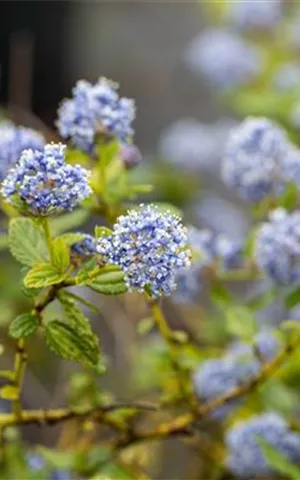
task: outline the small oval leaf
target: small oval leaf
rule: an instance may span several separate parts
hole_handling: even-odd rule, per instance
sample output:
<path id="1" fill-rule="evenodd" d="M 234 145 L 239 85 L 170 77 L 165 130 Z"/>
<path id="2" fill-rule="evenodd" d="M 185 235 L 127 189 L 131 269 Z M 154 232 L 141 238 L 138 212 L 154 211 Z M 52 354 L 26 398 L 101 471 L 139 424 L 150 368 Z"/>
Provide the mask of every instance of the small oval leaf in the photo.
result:
<path id="1" fill-rule="evenodd" d="M 18 338 L 27 337 L 31 335 L 35 332 L 38 327 L 39 323 L 37 316 L 30 314 L 23 314 L 14 319 L 10 325 L 9 330 L 9 334 L 14 338 Z"/>

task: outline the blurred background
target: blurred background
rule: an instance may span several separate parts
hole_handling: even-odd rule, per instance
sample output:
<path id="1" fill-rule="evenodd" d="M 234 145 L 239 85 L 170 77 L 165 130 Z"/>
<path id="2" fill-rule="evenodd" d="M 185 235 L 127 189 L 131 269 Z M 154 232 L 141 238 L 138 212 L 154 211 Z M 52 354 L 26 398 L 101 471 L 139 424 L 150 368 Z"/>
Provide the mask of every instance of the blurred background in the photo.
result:
<path id="1" fill-rule="evenodd" d="M 94 82 L 102 75 L 120 83 L 120 95 L 135 99 L 137 107 L 134 142 L 142 152 L 143 160 L 138 176 L 155 186 L 154 199 L 169 202 L 184 210 L 186 223 L 244 240 L 251 224 L 250 207 L 220 180 L 220 162 L 229 130 L 243 117 L 242 108 L 233 108 L 230 99 L 220 103 L 220 92 L 190 66 L 189 45 L 208 26 L 218 22 L 212 15 L 207 2 L 95 1 L 2 1 L 0 5 L 0 100 L 3 111 L 17 123 L 42 130 L 50 140 L 59 138 L 54 125 L 58 105 L 64 97 L 70 97 L 72 88 L 79 78 Z M 149 398 L 156 393 L 155 375 L 162 374 L 158 381 L 163 383 L 169 376 L 165 351 L 153 331 L 147 338 L 139 336 L 136 325 L 150 314 L 140 296 L 131 295 L 112 298 L 85 293 L 99 310 L 98 314 L 87 313 L 93 320 L 94 329 L 99 333 L 107 357 L 108 375 L 96 380 L 105 396 L 110 389 L 118 399 Z M 30 408 L 64 406 L 71 391 L 68 380 L 77 367 L 67 361 L 62 363 L 45 350 L 43 343 L 35 338 L 30 341 L 30 362 L 24 390 L 24 404 Z M 179 297 L 166 302 L 166 312 L 172 326 L 194 336 L 199 345 L 212 338 L 217 347 L 223 332 L 218 330 L 217 312 L 204 313 L 202 307 L 208 304 L 200 286 L 196 284 L 196 301 L 180 301 Z M 0 322 L 4 331 L 11 318 L 27 309 L 26 299 L 21 293 L 17 264 L 3 251 L 0 266 Z M 182 478 L 186 478 L 186 465 L 189 464 L 189 478 L 199 478 L 199 458 L 173 440 L 158 455 L 152 469 L 153 478 Z M 70 438 L 58 428 L 44 429 L 29 427 L 24 429 L 24 437 L 28 443 L 67 446 Z M 3 333 L 4 342 L 7 346 L 3 358 L 4 368 L 11 366 L 14 350 L 13 342 Z M 267 317 L 275 323 L 283 318 L 285 312 L 279 299 Z M 191 352 L 190 362 L 192 367 L 199 362 L 199 355 Z M 91 232 L 97 218 L 84 225 L 84 230 Z M 74 384 L 80 393 L 80 381 L 75 378 Z M 258 88 L 255 98 L 264 98 Z M 243 295 L 247 294 L 248 286 L 243 285 Z M 152 355 L 157 355 L 158 361 L 154 364 Z M 265 52 L 273 49 L 264 45 Z M 14 294 L 18 300 L 10 302 Z"/>
<path id="2" fill-rule="evenodd" d="M 157 142 L 163 128 L 171 121 L 181 116 L 192 116 L 207 121 L 217 118 L 219 114 L 218 108 L 201 81 L 186 68 L 183 56 L 186 46 L 200 30 L 204 22 L 204 14 L 199 3 L 185 2 L 180 3 L 166 2 L 73 2 L 1 1 L 0 6 L 0 22 L 1 102 L 31 107 L 34 113 L 52 128 L 57 106 L 63 97 L 70 96 L 72 86 L 80 77 L 94 82 L 102 75 L 120 82 L 121 94 L 137 99 L 136 142 L 143 151 L 155 151 Z"/>

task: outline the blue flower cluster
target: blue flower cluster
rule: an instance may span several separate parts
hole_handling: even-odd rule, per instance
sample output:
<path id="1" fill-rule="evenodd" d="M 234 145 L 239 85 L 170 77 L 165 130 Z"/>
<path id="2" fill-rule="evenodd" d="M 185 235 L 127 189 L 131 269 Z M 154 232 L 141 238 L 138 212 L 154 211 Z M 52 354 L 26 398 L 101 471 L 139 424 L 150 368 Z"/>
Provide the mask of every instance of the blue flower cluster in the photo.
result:
<path id="1" fill-rule="evenodd" d="M 281 342 L 278 337 L 274 333 L 274 329 L 265 327 L 254 337 L 253 345 L 241 342 L 237 342 L 231 345 L 227 353 L 227 357 L 235 359 L 246 360 L 250 360 L 251 362 L 255 362 L 256 368 L 259 371 L 259 361 L 269 362 L 277 355 L 279 351 L 281 346 Z"/>
<path id="2" fill-rule="evenodd" d="M 300 212 L 296 211 L 289 215 L 283 208 L 278 208 L 272 212 L 269 216 L 270 221 L 262 224 L 258 229 L 256 233 L 256 239 L 254 251 L 254 258 L 258 266 L 275 282 L 281 285 L 290 285 L 299 280 L 300 276 Z"/>
<path id="3" fill-rule="evenodd" d="M 274 123 L 265 118 L 255 118 L 249 117 L 242 122 L 239 126 L 233 129 L 229 137 L 226 147 L 225 155 L 222 167 L 222 176 L 225 183 L 236 190 L 242 197 L 250 201 L 255 202 L 259 201 L 269 195 L 277 195 L 282 193 L 286 184 L 292 180 L 296 181 L 300 181 L 300 151 L 290 143 L 284 131 Z"/>
<path id="4" fill-rule="evenodd" d="M 61 105 L 58 111 L 58 119 L 56 124 L 62 137 L 66 139 L 70 138 L 75 147 L 88 153 L 93 153 L 98 134 L 111 135 L 119 139 L 123 142 L 127 142 L 133 134 L 133 130 L 131 124 L 135 117 L 135 106 L 133 100 L 123 97 L 119 97 L 117 90 L 119 85 L 105 78 L 100 78 L 96 85 L 83 80 L 79 81 L 73 89 L 73 98 L 64 100 Z"/>
<path id="5" fill-rule="evenodd" d="M 44 136 L 34 130 L 21 126 L 17 127 L 11 122 L 0 123 L 0 182 L 4 179 L 10 168 L 18 161 L 23 150 L 27 149 L 42 150 L 45 144 Z"/>
<path id="6" fill-rule="evenodd" d="M 237 343 L 231 346 L 225 356 L 219 359 L 211 359 L 200 364 L 193 377 L 194 390 L 201 400 L 208 401 L 212 400 L 231 391 L 258 373 L 261 367 L 260 361 L 271 361 L 279 351 L 280 343 L 271 330 L 262 330 L 254 339 L 253 345 L 242 343 Z M 234 399 L 219 407 L 211 414 L 212 418 L 222 420 L 236 407 L 241 403 L 241 398 Z"/>
<path id="7" fill-rule="evenodd" d="M 29 453 L 27 456 L 27 463 L 30 470 L 36 473 L 39 472 L 44 476 L 40 477 L 44 479 L 45 471 L 47 471 L 47 467 L 45 461 L 42 457 L 42 456 L 37 453 Z M 50 476 L 50 480 L 72 480 L 73 476 L 70 474 L 72 473 L 66 470 L 56 469 L 51 471 Z"/>
<path id="8" fill-rule="evenodd" d="M 229 392 L 243 383 L 247 379 L 256 373 L 256 369 L 253 368 L 252 362 L 247 363 L 239 362 L 235 358 L 225 357 L 224 358 L 208 360 L 202 363 L 193 376 L 193 383 L 195 392 L 202 401 L 209 401 L 214 399 Z M 226 403 L 212 412 L 211 417 L 221 421 L 236 407 L 240 404 L 241 399 L 235 399 Z"/>
<path id="9" fill-rule="evenodd" d="M 96 253 L 96 238 L 88 234 L 83 234 L 83 239 L 76 243 L 72 244 L 71 249 L 74 254 L 80 256 L 90 256 Z"/>
<path id="10" fill-rule="evenodd" d="M 193 118 L 181 118 L 170 125 L 166 128 L 161 137 L 159 147 L 160 153 L 165 160 L 178 167 L 192 172 L 202 170 L 214 171 L 218 170 L 221 158 L 220 151 L 222 153 L 229 131 L 235 123 L 232 119 L 224 119 L 211 124 L 204 124 Z"/>
<path id="11" fill-rule="evenodd" d="M 13 169 L 9 172 L 2 185 L 1 192 L 3 196 L 9 202 L 19 208 L 33 215 L 40 216 L 52 215 L 65 211 L 71 211 L 84 199 L 90 195 L 91 191 L 88 182 L 88 171 L 78 165 L 72 166 L 65 163 L 65 146 L 61 144 L 47 144 L 43 151 L 33 150 L 23 150 L 19 161 Z"/>
<path id="12" fill-rule="evenodd" d="M 153 205 L 145 206 L 141 205 L 139 209 L 130 211 L 125 215 L 118 218 L 111 236 L 99 239 L 97 250 L 103 257 L 106 262 L 117 265 L 124 271 L 126 284 L 130 290 L 144 291 L 146 289 L 154 298 L 163 295 L 170 295 L 176 287 L 176 274 L 181 270 L 190 266 L 190 253 L 187 247 L 187 231 L 182 225 L 180 219 L 168 212 L 162 212 Z"/>
<path id="13" fill-rule="evenodd" d="M 211 82 L 218 87 L 223 88 L 234 87 L 249 83 L 255 79 L 259 74 L 262 66 L 262 59 L 259 51 L 236 34 L 220 29 L 213 29 L 203 32 L 193 40 L 186 53 L 186 60 L 190 68 L 197 73 L 200 72 Z"/>
<path id="14" fill-rule="evenodd" d="M 261 478 L 270 477 L 274 478 L 274 471 L 266 459 L 259 443 L 259 438 L 261 438 L 285 457 L 292 463 L 296 463 L 300 462 L 300 435 L 292 432 L 283 418 L 277 414 L 272 412 L 268 412 L 245 421 L 229 430 L 226 436 L 226 442 L 229 453 L 227 460 L 227 465 L 234 474 L 241 478 Z"/>
<path id="15" fill-rule="evenodd" d="M 282 9 L 282 4 L 281 0 L 260 0 L 258 1 L 240 0 L 237 2 L 229 2 L 228 16 L 230 21 L 239 28 L 244 29 L 257 29 L 261 30 L 271 29 L 275 27 L 281 19 Z"/>
<path id="16" fill-rule="evenodd" d="M 178 272 L 177 279 L 177 288 L 174 297 L 175 302 L 182 303 L 188 303 L 197 300 L 203 280 L 203 268 L 216 264 L 221 270 L 238 268 L 242 266 L 242 243 L 232 240 L 223 234 L 216 234 L 209 230 L 205 229 L 199 230 L 190 226 L 188 233 L 188 244 L 193 254 L 192 265 L 190 269 Z"/>

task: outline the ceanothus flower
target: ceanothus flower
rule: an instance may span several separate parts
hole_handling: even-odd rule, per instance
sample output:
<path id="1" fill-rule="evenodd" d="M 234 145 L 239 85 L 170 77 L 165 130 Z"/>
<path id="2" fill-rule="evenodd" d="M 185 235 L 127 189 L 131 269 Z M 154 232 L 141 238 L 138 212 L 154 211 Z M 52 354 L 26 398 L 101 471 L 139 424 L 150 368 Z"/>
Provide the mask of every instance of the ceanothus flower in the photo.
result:
<path id="1" fill-rule="evenodd" d="M 228 393 L 235 388 L 241 385 L 250 378 L 257 373 L 257 367 L 256 362 L 244 362 L 240 361 L 239 357 L 229 356 L 218 359 L 214 359 L 208 360 L 200 364 L 193 376 L 192 380 L 195 392 L 202 402 L 208 402 L 213 400 L 218 397 Z M 241 402 L 240 398 L 228 401 L 212 412 L 211 417 L 222 421 L 227 415 L 231 413 L 234 408 L 239 406 Z"/>
<path id="2" fill-rule="evenodd" d="M 236 26 L 241 29 L 250 29 L 269 30 L 275 27 L 280 22 L 282 11 L 282 4 L 280 0 L 261 0 L 257 1 L 249 0 L 240 0 L 237 2 L 229 2 L 228 16 L 230 21 Z"/>
<path id="3" fill-rule="evenodd" d="M 159 144 L 159 151 L 163 158 L 171 164 L 175 166 L 192 172 L 202 170 L 215 171 L 219 167 L 222 151 L 229 131 L 235 123 L 232 119 L 223 119 L 211 124 L 204 124 L 193 118 L 181 118 L 170 125 L 164 130 L 161 136 Z"/>
<path id="4" fill-rule="evenodd" d="M 79 241 L 73 244 L 72 243 L 71 249 L 73 253 L 79 256 L 90 256 L 95 254 L 96 252 L 96 238 L 91 235 L 87 234 L 83 234 L 83 238 Z"/>
<path id="5" fill-rule="evenodd" d="M 278 413 L 268 412 L 245 421 L 230 429 L 226 435 L 226 443 L 228 450 L 227 465 L 232 472 L 239 477 L 248 479 L 266 477 L 274 478 L 275 473 L 263 453 L 259 441 L 259 437 L 266 442 L 280 453 L 291 463 L 298 463 L 300 460 L 300 435 L 292 432 L 283 418 L 277 414 Z"/>
<path id="6" fill-rule="evenodd" d="M 231 239 L 225 234 L 219 234 L 215 236 L 215 249 L 216 257 L 219 263 L 219 267 L 223 269 L 223 270 L 227 270 L 236 268 L 240 268 L 242 265 L 242 254 L 243 248 L 241 242 L 235 241 Z"/>
<path id="7" fill-rule="evenodd" d="M 189 227 L 188 229 L 187 244 L 192 253 L 191 268 L 179 271 L 176 277 L 177 286 L 173 296 L 174 301 L 177 303 L 193 303 L 198 297 L 201 289 L 203 268 L 211 264 L 214 258 L 214 252 L 212 247 L 213 243 L 213 234 L 211 231 L 204 229 L 200 230 L 194 227 Z"/>
<path id="8" fill-rule="evenodd" d="M 178 272 L 190 266 L 190 253 L 187 247 L 187 231 L 182 225 L 180 218 L 168 212 L 162 212 L 156 207 L 152 205 L 145 206 L 141 205 L 139 209 L 130 211 L 125 215 L 119 217 L 115 225 L 111 236 L 99 239 L 97 250 L 107 263 L 118 265 L 125 272 L 125 281 L 129 290 L 148 291 L 154 297 L 171 294 L 176 287 L 176 276 Z"/>
<path id="9" fill-rule="evenodd" d="M 236 34 L 230 32 L 222 29 L 212 29 L 198 35 L 189 46 L 185 56 L 189 67 L 197 73 L 200 72 L 211 82 L 218 87 L 223 88 L 235 87 L 249 83 L 260 73 L 262 61 L 261 56 L 259 51 Z"/>
<path id="10" fill-rule="evenodd" d="M 252 344 L 245 343 L 241 342 L 236 342 L 230 346 L 230 347 L 227 351 L 226 355 L 228 358 L 239 359 L 242 361 L 249 361 L 253 362 L 253 372 L 255 367 L 254 364 L 256 362 L 257 372 L 260 367 L 259 361 L 270 362 L 278 353 L 280 349 L 281 343 L 277 336 L 274 334 L 274 329 L 270 328 L 262 328 L 254 338 Z M 259 360 L 258 362 L 255 361 Z"/>
<path id="11" fill-rule="evenodd" d="M 203 286 L 202 269 L 198 263 L 192 264 L 188 270 L 183 270 L 178 273 L 176 277 L 176 289 L 172 297 L 173 301 L 178 304 L 191 304 L 196 302 L 199 298 L 200 292 Z"/>
<path id="12" fill-rule="evenodd" d="M 261 358 L 265 361 L 270 362 L 277 355 L 279 351 L 281 346 L 281 342 L 279 338 L 275 335 L 273 330 L 265 328 L 258 333 L 255 338 L 254 344 Z"/>
<path id="13" fill-rule="evenodd" d="M 276 283 L 282 285 L 290 285 L 300 280 L 300 212 L 296 211 L 290 214 L 280 207 L 269 214 L 269 221 L 262 224 L 257 231 L 254 252 L 254 258 L 258 266 Z"/>
<path id="14" fill-rule="evenodd" d="M 300 188 L 300 149 L 297 147 L 291 144 L 287 150 L 285 155 L 282 160 L 281 169 L 282 167 L 282 175 L 286 182 L 292 183 L 291 182 L 295 183 Z"/>
<path id="15" fill-rule="evenodd" d="M 229 187 L 233 188 L 244 198 L 250 201 L 255 202 L 259 201 L 269 195 L 276 195 L 282 192 L 287 181 L 284 170 L 285 165 L 284 160 L 287 153 L 291 146 L 284 131 L 274 123 L 267 119 L 262 117 L 248 117 L 241 124 L 232 130 L 227 143 L 225 151 L 225 155 L 222 166 L 222 176 L 224 181 Z"/>
<path id="16" fill-rule="evenodd" d="M 102 134 L 111 135 L 125 143 L 133 134 L 133 130 L 131 124 L 135 117 L 135 106 L 133 100 L 123 97 L 119 97 L 117 90 L 118 84 L 105 78 L 100 78 L 98 82 L 93 84 L 83 80 L 77 82 L 73 90 L 73 98 L 64 100 L 58 110 L 58 119 L 56 124 L 62 137 L 66 139 L 70 138 L 74 146 L 88 153 L 93 153 L 96 142 L 97 134 Z"/>
<path id="17" fill-rule="evenodd" d="M 221 269 L 227 270 L 240 267 L 242 263 L 242 244 L 229 238 L 226 234 L 217 234 L 208 229 L 197 229 L 192 226 L 189 230 L 188 243 L 195 257 L 195 262 L 202 266 L 200 267 L 211 265 L 217 260 Z"/>
<path id="18" fill-rule="evenodd" d="M 179 272 L 177 276 L 177 288 L 173 297 L 175 302 L 180 303 L 190 303 L 197 300 L 204 279 L 203 274 L 205 267 L 212 266 L 217 262 L 220 269 L 225 270 L 237 268 L 241 267 L 242 263 L 242 243 L 232 240 L 224 234 L 217 234 L 207 229 L 198 229 L 191 226 L 188 231 L 188 245 L 193 254 L 192 259 L 192 265 L 190 269 Z"/>
<path id="19" fill-rule="evenodd" d="M 278 354 L 281 343 L 274 334 L 273 329 L 263 329 L 254 337 L 252 345 L 241 342 L 236 342 L 230 346 L 222 358 L 208 360 L 200 364 L 193 377 L 193 383 L 195 392 L 201 401 L 209 401 L 214 399 L 227 393 L 246 382 L 259 373 L 261 366 L 261 361 L 269 362 Z M 212 412 L 212 417 L 216 419 L 221 420 L 231 413 L 234 408 L 240 405 L 242 398 L 235 398 L 226 403 Z"/>
<path id="20" fill-rule="evenodd" d="M 9 172 L 2 185 L 1 192 L 4 198 L 10 203 L 35 216 L 44 216 L 56 214 L 65 211 L 71 211 L 83 200 L 91 194 L 91 190 L 88 183 L 88 171 L 78 165 L 71 166 L 65 163 L 65 145 L 55 143 L 45 145 L 43 151 L 33 150 L 23 150 L 19 161 L 13 169 Z"/>
<path id="21" fill-rule="evenodd" d="M 43 135 L 32 129 L 21 126 L 16 126 L 10 122 L 0 123 L 0 181 L 2 181 L 12 166 L 18 161 L 23 150 L 27 149 L 42 150 L 45 144 L 45 140 Z"/>

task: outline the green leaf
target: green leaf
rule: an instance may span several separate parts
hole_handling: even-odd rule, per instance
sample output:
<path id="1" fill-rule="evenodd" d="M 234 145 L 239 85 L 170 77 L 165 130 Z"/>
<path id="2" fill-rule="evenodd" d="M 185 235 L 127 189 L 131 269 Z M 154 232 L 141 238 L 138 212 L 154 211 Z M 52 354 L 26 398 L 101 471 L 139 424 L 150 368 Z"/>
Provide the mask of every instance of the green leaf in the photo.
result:
<path id="1" fill-rule="evenodd" d="M 227 330 L 229 333 L 245 338 L 251 338 L 256 333 L 257 329 L 257 323 L 255 317 L 250 310 L 245 307 L 241 306 L 231 306 L 227 308 L 225 313 L 227 322 L 226 324 Z"/>
<path id="2" fill-rule="evenodd" d="M 96 226 L 95 229 L 95 237 L 98 238 L 106 237 L 111 235 L 112 234 L 112 230 L 107 227 L 103 226 Z"/>
<path id="3" fill-rule="evenodd" d="M 291 309 L 300 303 L 300 287 L 298 286 L 295 288 L 286 295 L 285 300 L 285 306 L 289 309 Z"/>
<path id="4" fill-rule="evenodd" d="M 92 336 L 94 334 L 91 329 L 89 320 L 85 316 L 81 309 L 77 305 L 75 299 L 69 296 L 67 292 L 59 292 L 58 298 L 62 306 L 64 312 L 68 320 L 68 324 L 75 328 Z"/>
<path id="5" fill-rule="evenodd" d="M 46 324 L 45 331 L 45 338 L 50 350 L 64 359 L 77 361 L 91 367 L 95 367 L 98 365 L 99 357 L 99 348 L 97 336 L 88 334 L 79 329 L 77 329 L 58 320 L 54 320 Z"/>
<path id="6" fill-rule="evenodd" d="M 93 280 L 93 282 L 88 284 L 88 287 L 97 292 L 106 295 L 116 295 L 124 293 L 127 291 L 127 287 L 124 281 L 121 281 L 113 283 L 105 283 L 101 281 L 101 278 L 99 281 L 99 277 L 95 280 Z"/>
<path id="7" fill-rule="evenodd" d="M 66 233 L 59 237 L 60 238 L 64 241 L 66 245 L 71 246 L 76 243 L 79 242 L 84 239 L 84 234 L 78 233 Z"/>
<path id="8" fill-rule="evenodd" d="M 43 262 L 48 260 L 49 256 L 44 234 L 37 224 L 32 219 L 19 217 L 11 220 L 9 227 L 9 245 L 12 255 L 21 263 L 30 266 L 32 266 L 38 262 Z"/>
<path id="9" fill-rule="evenodd" d="M 98 261 L 97 257 L 94 256 L 85 262 L 77 272 L 75 279 L 76 285 L 85 285 L 92 279 L 97 275 L 100 270 L 98 265 Z"/>
<path id="10" fill-rule="evenodd" d="M 33 298 L 37 296 L 41 291 L 41 289 L 37 288 L 27 288 L 23 286 L 21 288 L 22 293 L 27 297 L 29 298 Z M 28 273 L 27 271 L 26 273 Z"/>
<path id="11" fill-rule="evenodd" d="M 252 310 L 256 311 L 257 310 L 262 309 L 266 307 L 275 300 L 278 293 L 276 288 L 272 288 L 267 291 L 265 291 L 255 296 L 247 301 L 246 302 L 246 306 Z"/>
<path id="12" fill-rule="evenodd" d="M 108 270 L 104 268 L 100 270 L 99 274 L 96 279 L 96 283 L 101 284 L 111 284 L 120 283 L 124 281 L 124 274 L 121 270 L 117 269 L 112 270 Z"/>
<path id="13" fill-rule="evenodd" d="M 2 399 L 9 400 L 14 400 L 18 399 L 19 395 L 19 388 L 13 385 L 4 385 L 0 390 L 0 396 Z"/>
<path id="14" fill-rule="evenodd" d="M 82 297 L 74 293 L 75 292 L 67 291 L 66 290 L 62 293 L 64 293 L 64 295 L 87 307 L 91 310 L 98 314 L 99 312 L 100 314 L 98 307 L 93 304 L 85 298 Z"/>
<path id="15" fill-rule="evenodd" d="M 257 440 L 266 459 L 270 466 L 276 471 L 286 476 L 291 479 L 296 480 L 300 480 L 300 469 L 289 461 L 284 455 L 268 443 L 262 437 L 258 437 Z"/>
<path id="16" fill-rule="evenodd" d="M 36 265 L 29 271 L 24 279 L 24 284 L 26 288 L 39 288 L 61 283 L 66 278 L 66 274 L 60 272 L 52 265 L 48 263 L 41 263 Z"/>
<path id="17" fill-rule="evenodd" d="M 285 416 L 289 416 L 290 412 L 297 408 L 298 403 L 298 397 L 296 392 L 286 385 L 281 381 L 275 378 L 271 378 L 270 380 L 263 385 L 260 391 L 260 396 L 264 403 L 264 408 L 268 410 L 275 410 L 279 412 Z"/>
<path id="18" fill-rule="evenodd" d="M 254 228 L 250 233 L 249 233 L 244 245 L 244 253 L 247 258 L 252 258 L 256 240 L 257 236 L 257 229 Z"/>
<path id="19" fill-rule="evenodd" d="M 284 333 L 287 332 L 299 333 L 300 329 L 300 324 L 298 320 L 289 319 L 281 322 L 280 327 L 280 331 Z"/>
<path id="20" fill-rule="evenodd" d="M 36 330 L 39 324 L 39 320 L 37 316 L 29 313 L 24 313 L 26 314 L 21 315 L 14 319 L 10 325 L 9 330 L 9 334 L 14 338 L 18 338 L 27 337 L 33 334 Z"/>
<path id="21" fill-rule="evenodd" d="M 220 282 L 215 280 L 212 284 L 211 289 L 211 298 L 214 303 L 219 306 L 223 308 L 225 305 L 225 307 L 233 303 L 233 298 L 231 294 L 227 288 Z"/>
<path id="22" fill-rule="evenodd" d="M 98 146 L 99 160 L 97 161 L 101 162 L 101 164 L 107 168 L 112 161 L 116 159 L 116 157 L 118 154 L 120 146 L 120 142 L 118 141 L 111 141 L 104 144 L 101 140 Z"/>
<path id="23" fill-rule="evenodd" d="M 101 293 L 109 294 L 110 285 L 116 286 L 111 288 L 112 293 L 120 291 L 120 293 L 127 290 L 124 281 L 124 274 L 118 267 L 113 265 L 100 268 L 97 265 L 98 262 L 96 258 L 92 258 L 83 265 L 81 269 L 77 273 L 75 280 L 77 285 L 86 285 L 96 290 Z M 102 292 L 100 291 L 102 288 Z"/>
<path id="24" fill-rule="evenodd" d="M 52 243 L 53 253 L 53 263 L 54 265 L 57 269 L 58 270 L 62 272 L 66 270 L 69 265 L 70 261 L 69 249 L 67 245 L 61 237 L 55 239 Z"/>
<path id="25" fill-rule="evenodd" d="M 83 224 L 87 220 L 89 216 L 89 211 L 84 209 L 78 209 L 70 213 L 61 215 L 60 216 L 50 220 L 51 231 L 53 235 L 59 235 L 65 232 L 76 228 Z"/>
<path id="26" fill-rule="evenodd" d="M 295 207 L 296 202 L 298 197 L 298 189 L 295 182 L 290 182 L 287 186 L 284 192 L 280 198 L 279 197 L 278 205 L 288 210 L 290 210 Z"/>

